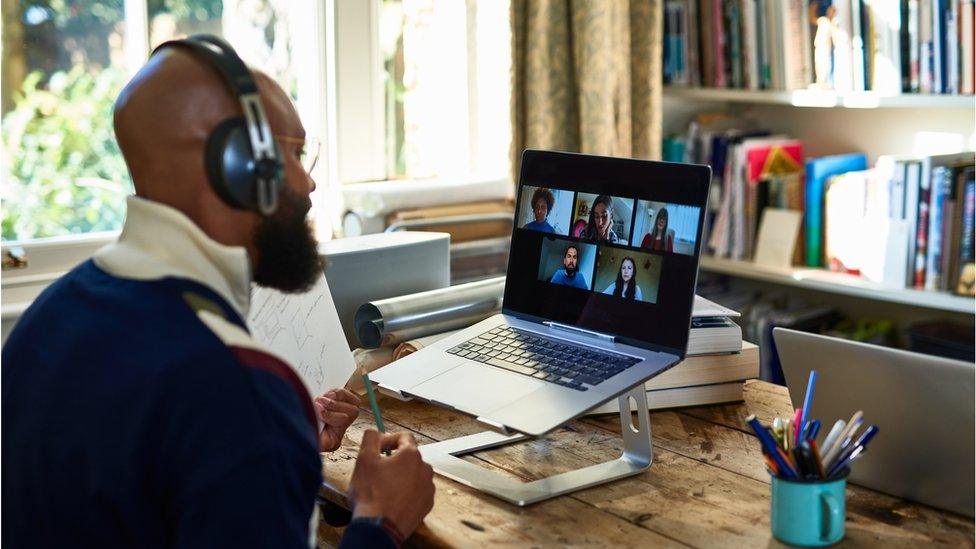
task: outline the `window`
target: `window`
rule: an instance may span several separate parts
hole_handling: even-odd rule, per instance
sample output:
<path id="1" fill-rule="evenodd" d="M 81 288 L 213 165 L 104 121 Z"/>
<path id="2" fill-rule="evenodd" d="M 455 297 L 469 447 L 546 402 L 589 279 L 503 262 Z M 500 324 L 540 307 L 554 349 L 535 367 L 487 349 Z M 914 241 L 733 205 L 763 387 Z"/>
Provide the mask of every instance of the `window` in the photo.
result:
<path id="1" fill-rule="evenodd" d="M 276 77 L 285 89 L 299 100 L 300 111 L 316 111 L 313 94 L 302 98 L 298 90 L 310 87 L 299 81 L 296 63 L 313 63 L 320 50 L 308 49 L 299 56 L 292 55 L 296 34 L 305 30 L 315 35 L 321 17 L 309 16 L 320 13 L 314 0 L 295 2 L 272 0 L 22 0 L 3 12 L 4 37 L 2 95 L 3 161 L 0 188 L 2 199 L 2 240 L 19 241 L 119 229 L 124 216 L 124 197 L 131 192 L 131 183 L 112 131 L 112 109 L 115 98 L 129 77 L 144 63 L 151 48 L 167 40 L 201 32 L 222 35 L 234 44 L 244 60 Z M 304 71 L 313 75 L 323 71 Z"/>
<path id="2" fill-rule="evenodd" d="M 468 177 L 496 177 L 508 174 L 510 137 L 510 57 L 509 2 L 500 0 L 339 0 L 337 17 L 338 91 L 338 170 L 341 183 L 375 180 Z"/>

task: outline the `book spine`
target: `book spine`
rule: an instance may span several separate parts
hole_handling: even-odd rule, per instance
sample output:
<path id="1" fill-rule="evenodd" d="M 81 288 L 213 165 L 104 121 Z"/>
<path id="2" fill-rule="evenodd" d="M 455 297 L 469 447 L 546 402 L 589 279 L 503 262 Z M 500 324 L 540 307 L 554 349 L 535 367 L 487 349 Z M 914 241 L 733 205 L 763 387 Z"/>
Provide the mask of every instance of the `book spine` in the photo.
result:
<path id="1" fill-rule="evenodd" d="M 899 16 L 901 23 L 900 29 L 898 35 L 898 46 L 900 53 L 900 58 L 901 62 L 899 67 L 901 80 L 901 91 L 906 94 L 911 92 L 910 42 L 909 31 L 909 2 L 906 0 L 900 2 Z"/>
<path id="2" fill-rule="evenodd" d="M 919 4 L 918 0 L 908 0 L 908 48 L 910 79 L 909 92 L 916 93 L 920 91 L 919 68 L 920 55 L 919 50 Z"/>
<path id="3" fill-rule="evenodd" d="M 974 4 L 973 0 L 964 0 L 961 5 L 960 14 L 960 23 L 961 29 L 960 33 L 961 47 L 961 74 L 960 93 L 965 94 L 974 94 L 974 51 L 974 33 L 976 33 L 976 29 L 974 29 Z"/>
<path id="4" fill-rule="evenodd" d="M 697 8 L 698 4 L 698 0 L 685 0 L 685 7 L 687 31 L 686 42 L 686 51 L 685 53 L 688 65 L 689 84 L 696 87 L 701 85 L 701 66 L 699 54 L 701 46 L 699 34 L 698 13 Z"/>
<path id="5" fill-rule="evenodd" d="M 919 5 L 919 30 L 920 52 L 920 91 L 923 93 L 933 93 L 933 59 L 934 55 L 933 50 L 933 44 L 932 5 L 935 0 L 920 0 Z"/>
<path id="6" fill-rule="evenodd" d="M 713 0 L 712 7 L 712 27 L 714 51 L 715 73 L 715 86 L 719 88 L 726 88 L 728 84 L 726 77 L 727 72 L 726 61 L 726 52 L 727 48 L 726 39 L 723 27 L 724 27 L 722 4 L 722 0 Z"/>
<path id="7" fill-rule="evenodd" d="M 947 76 L 946 93 L 953 94 L 959 94 L 959 78 L 960 74 L 959 67 L 959 38 L 958 15 L 959 4 L 957 0 L 949 0 L 950 6 L 948 11 L 945 15 L 946 19 L 946 68 Z"/>
<path id="8" fill-rule="evenodd" d="M 864 82 L 859 83 L 856 77 L 858 68 L 863 65 L 864 44 L 861 39 L 860 16 L 852 10 L 852 6 L 857 6 L 857 0 L 837 0 L 834 4 L 837 13 L 836 18 L 837 22 L 834 32 L 834 89 L 840 92 L 845 92 L 864 89 Z"/>
<path id="9" fill-rule="evenodd" d="M 742 0 L 740 12 L 741 16 L 743 46 L 742 51 L 743 77 L 746 88 L 753 90 L 759 89 L 759 75 L 758 52 L 756 21 L 756 0 Z"/>
<path id="10" fill-rule="evenodd" d="M 745 88 L 743 76 L 743 62 L 741 28 L 741 18 L 739 0 L 727 0 L 726 5 L 726 12 L 727 28 L 729 29 L 728 38 L 729 62 L 731 86 L 737 89 Z"/>
<path id="11" fill-rule="evenodd" d="M 898 45 L 898 38 L 900 30 L 900 11 L 896 2 L 881 0 L 867 0 L 867 4 L 871 23 L 871 38 L 874 44 L 871 67 L 871 89 L 885 93 L 896 94 L 901 91 L 901 81 L 898 73 L 900 65 L 900 49 Z"/>
<path id="12" fill-rule="evenodd" d="M 925 287 L 926 264 L 928 245 L 928 226 L 931 195 L 931 178 L 932 174 L 928 164 L 924 164 L 922 170 L 918 201 L 917 225 L 915 237 L 916 244 L 915 249 L 914 277 L 913 286 L 920 289 Z"/>
<path id="13" fill-rule="evenodd" d="M 873 11 L 869 9 L 868 0 L 855 0 L 859 7 L 861 22 L 860 28 L 864 43 L 864 53 L 863 57 L 865 90 L 871 90 L 875 89 L 874 75 L 875 73 L 875 55 L 878 47 L 878 43 L 875 39 L 875 28 L 878 23 L 873 16 Z"/>
<path id="14" fill-rule="evenodd" d="M 976 258 L 976 249 L 974 245 L 976 241 L 976 205 L 976 182 L 973 178 L 973 171 L 968 171 L 966 181 L 964 185 L 964 195 L 962 199 L 963 208 L 963 215 L 962 232 L 960 236 L 960 248 L 958 266 L 958 284 L 954 291 L 961 295 L 974 295 L 973 272 L 974 262 Z"/>
<path id="15" fill-rule="evenodd" d="M 942 257 L 943 247 L 942 232 L 943 216 L 949 181 L 949 169 L 944 166 L 933 169 L 932 178 L 929 211 L 929 220 L 927 234 L 928 238 L 925 273 L 925 290 L 939 290 L 942 280 Z"/>
<path id="16" fill-rule="evenodd" d="M 769 0 L 756 0 L 756 20 L 758 59 L 759 84 L 761 89 L 771 89 L 770 59 L 769 38 L 770 34 L 767 21 Z"/>
<path id="17" fill-rule="evenodd" d="M 713 35 L 711 30 L 712 10 L 712 2 L 718 0 L 699 0 L 699 6 L 698 14 L 700 23 L 700 34 L 702 58 L 702 76 L 703 84 L 707 87 L 715 87 L 714 70 L 714 56 Z"/>
<path id="18" fill-rule="evenodd" d="M 909 248 L 907 256 L 906 275 L 906 286 L 911 288 L 914 284 L 914 267 L 916 251 L 916 238 L 918 223 L 918 217 L 921 171 L 921 164 L 917 161 L 908 161 L 905 170 L 905 201 L 904 218 L 908 225 L 908 242 Z"/>
<path id="19" fill-rule="evenodd" d="M 941 234 L 940 271 L 941 275 L 938 290 L 942 291 L 950 289 L 950 281 L 953 277 L 952 267 L 958 254 L 954 253 L 957 247 L 957 234 L 955 230 L 955 223 L 957 207 L 957 202 L 955 188 L 956 177 L 961 173 L 961 169 L 955 167 L 947 177 L 947 189 L 942 213 Z"/>
<path id="20" fill-rule="evenodd" d="M 811 25 L 816 19 L 810 16 L 811 10 L 816 9 L 816 4 L 817 0 L 800 0 L 799 24 L 802 37 L 802 46 L 801 53 L 803 80 L 804 87 L 807 87 L 814 83 L 813 37 L 815 28 Z"/>
<path id="21" fill-rule="evenodd" d="M 946 65 L 947 52 L 945 47 L 946 41 L 946 19 L 945 0 L 933 0 L 933 50 L 934 54 L 933 65 L 933 92 L 939 94 L 945 92 L 947 82 Z"/>

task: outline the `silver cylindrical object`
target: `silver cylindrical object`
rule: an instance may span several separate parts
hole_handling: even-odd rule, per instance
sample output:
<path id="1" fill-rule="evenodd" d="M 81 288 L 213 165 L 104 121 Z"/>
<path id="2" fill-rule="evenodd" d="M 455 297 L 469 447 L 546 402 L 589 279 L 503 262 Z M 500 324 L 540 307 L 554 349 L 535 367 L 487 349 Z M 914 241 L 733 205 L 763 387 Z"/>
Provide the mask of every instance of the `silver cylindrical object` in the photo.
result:
<path id="1" fill-rule="evenodd" d="M 359 307 L 355 316 L 356 331 L 363 348 L 375 348 L 399 343 L 414 338 L 466 327 L 486 318 L 500 311 L 505 283 L 505 276 L 481 281 L 366 303 Z"/>

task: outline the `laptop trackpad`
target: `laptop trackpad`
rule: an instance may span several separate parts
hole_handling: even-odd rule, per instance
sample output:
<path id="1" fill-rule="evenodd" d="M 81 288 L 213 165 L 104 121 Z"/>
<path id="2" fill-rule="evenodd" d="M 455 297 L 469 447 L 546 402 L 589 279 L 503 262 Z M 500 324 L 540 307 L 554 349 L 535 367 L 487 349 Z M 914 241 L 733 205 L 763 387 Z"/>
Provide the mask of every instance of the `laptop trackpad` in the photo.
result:
<path id="1" fill-rule="evenodd" d="M 465 362 L 415 387 L 411 388 L 409 392 L 422 398 L 444 404 L 465 412 L 477 415 L 484 415 L 505 405 L 520 399 L 544 386 L 545 382 L 525 376 L 469 362 Z"/>

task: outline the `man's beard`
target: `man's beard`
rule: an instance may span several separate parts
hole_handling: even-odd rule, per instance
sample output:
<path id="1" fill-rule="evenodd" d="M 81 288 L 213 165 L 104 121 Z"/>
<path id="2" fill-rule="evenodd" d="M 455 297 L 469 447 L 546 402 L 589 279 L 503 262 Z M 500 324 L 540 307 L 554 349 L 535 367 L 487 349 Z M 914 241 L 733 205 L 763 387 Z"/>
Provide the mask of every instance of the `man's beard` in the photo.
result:
<path id="1" fill-rule="evenodd" d="M 567 266 L 564 265 L 564 270 L 565 268 L 567 278 L 573 278 L 575 275 L 577 271 L 576 267 L 571 268 Z"/>
<path id="2" fill-rule="evenodd" d="M 278 209 L 273 215 L 263 218 L 256 227 L 254 234 L 254 242 L 258 256 L 254 271 L 254 280 L 257 284 L 289 293 L 300 293 L 309 290 L 323 273 L 323 264 L 318 252 L 318 246 L 311 227 L 305 220 L 311 202 L 286 186 L 279 195 Z"/>

